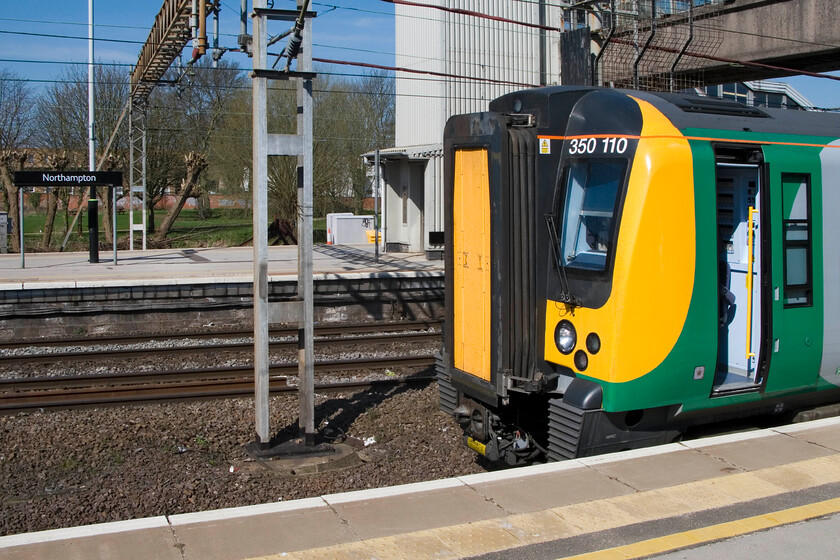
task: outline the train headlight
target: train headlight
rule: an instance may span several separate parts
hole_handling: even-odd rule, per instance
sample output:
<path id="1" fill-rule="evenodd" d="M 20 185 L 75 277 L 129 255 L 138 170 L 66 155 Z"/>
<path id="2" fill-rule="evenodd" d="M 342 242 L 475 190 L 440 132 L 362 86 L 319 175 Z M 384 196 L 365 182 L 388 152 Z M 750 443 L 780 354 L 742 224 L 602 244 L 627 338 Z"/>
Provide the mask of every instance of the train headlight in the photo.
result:
<path id="1" fill-rule="evenodd" d="M 562 320 L 557 325 L 554 333 L 555 343 L 558 349 L 562 354 L 567 355 L 573 351 L 576 345 L 576 331 L 572 323 L 567 320 Z"/>

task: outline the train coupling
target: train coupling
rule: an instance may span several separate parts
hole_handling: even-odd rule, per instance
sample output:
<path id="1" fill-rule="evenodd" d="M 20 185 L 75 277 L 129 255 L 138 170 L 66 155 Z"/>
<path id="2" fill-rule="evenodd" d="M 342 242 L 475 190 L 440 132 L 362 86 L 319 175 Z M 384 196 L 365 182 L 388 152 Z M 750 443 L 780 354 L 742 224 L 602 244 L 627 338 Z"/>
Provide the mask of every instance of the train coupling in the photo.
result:
<path id="1" fill-rule="evenodd" d="M 480 405 L 468 403 L 462 403 L 453 412 L 453 417 L 464 431 L 466 446 L 493 462 L 502 460 L 506 463 L 514 466 L 528 463 L 539 455 L 540 450 L 528 434 L 517 429 L 506 429 L 499 417 Z"/>

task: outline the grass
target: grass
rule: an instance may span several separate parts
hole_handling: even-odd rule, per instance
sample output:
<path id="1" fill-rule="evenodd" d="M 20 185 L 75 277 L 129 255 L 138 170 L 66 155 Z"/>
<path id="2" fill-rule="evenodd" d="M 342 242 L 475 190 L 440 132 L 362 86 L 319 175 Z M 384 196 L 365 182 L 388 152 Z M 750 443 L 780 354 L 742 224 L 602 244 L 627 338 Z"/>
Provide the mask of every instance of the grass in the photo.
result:
<path id="1" fill-rule="evenodd" d="M 250 211 L 230 209 L 214 209 L 210 217 L 200 218 L 198 210 L 183 210 L 167 236 L 167 245 L 174 248 L 195 247 L 230 247 L 250 245 L 253 236 L 252 217 Z M 27 252 L 42 251 L 41 238 L 46 218 L 45 211 L 24 215 L 24 234 L 25 248 Z M 84 211 L 77 222 L 74 232 L 69 239 L 65 251 L 86 251 L 88 247 L 87 212 Z M 59 213 L 56 218 L 50 250 L 57 251 L 66 235 L 66 227 L 63 213 Z M 118 244 L 122 246 L 127 243 L 129 227 L 129 213 L 118 213 L 117 220 Z M 314 223 L 314 238 L 316 243 L 324 243 L 326 238 L 326 224 L 324 218 L 315 218 Z M 158 228 L 165 217 L 165 212 L 157 212 L 155 216 L 156 224 Z M 100 225 L 99 238 L 101 244 L 105 244 L 105 235 L 101 228 L 102 220 L 100 215 Z M 136 244 L 139 236 L 134 238 Z"/>

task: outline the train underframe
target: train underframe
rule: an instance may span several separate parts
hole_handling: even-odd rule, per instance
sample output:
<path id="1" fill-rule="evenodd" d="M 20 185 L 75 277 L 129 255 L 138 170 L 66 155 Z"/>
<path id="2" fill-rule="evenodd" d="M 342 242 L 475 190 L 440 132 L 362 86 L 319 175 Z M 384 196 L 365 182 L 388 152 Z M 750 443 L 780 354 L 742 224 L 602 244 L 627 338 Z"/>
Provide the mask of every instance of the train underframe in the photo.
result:
<path id="1" fill-rule="evenodd" d="M 516 466 L 543 460 L 557 461 L 654 446 L 679 441 L 687 429 L 697 426 L 763 415 L 781 417 L 781 421 L 792 422 L 797 413 L 840 401 L 840 389 L 833 389 L 767 398 L 737 405 L 721 406 L 686 412 L 678 405 L 619 412 L 606 412 L 601 407 L 599 387 L 596 383 L 578 378 L 562 396 L 555 393 L 513 394 L 504 406 L 492 406 L 466 395 L 453 384 L 442 367 L 437 367 L 441 409 L 453 416 L 463 430 L 466 445 L 492 462 L 502 462 Z M 833 410 L 820 409 L 819 416 L 840 415 L 839 405 Z"/>
<path id="2" fill-rule="evenodd" d="M 683 431 L 674 424 L 674 406 L 617 413 L 602 411 L 597 384 L 581 379 L 562 396 L 555 393 L 513 393 L 503 406 L 491 406 L 461 392 L 439 366 L 438 379 L 441 408 L 453 417 L 463 430 L 466 445 L 492 462 L 502 461 L 510 465 L 522 465 L 545 459 L 555 461 L 651 446 L 676 441 Z"/>

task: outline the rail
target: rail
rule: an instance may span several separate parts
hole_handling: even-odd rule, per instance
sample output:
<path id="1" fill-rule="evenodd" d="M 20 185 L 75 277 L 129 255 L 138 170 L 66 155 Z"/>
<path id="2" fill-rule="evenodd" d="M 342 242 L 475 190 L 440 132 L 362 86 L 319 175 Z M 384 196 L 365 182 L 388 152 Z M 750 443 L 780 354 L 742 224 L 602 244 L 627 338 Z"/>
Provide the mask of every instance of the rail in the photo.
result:
<path id="1" fill-rule="evenodd" d="M 13 414 L 35 410 L 178 401 L 212 398 L 228 398 L 253 394 L 253 366 L 185 370 L 93 375 L 0 380 L 0 414 Z M 414 356 L 322 361 L 315 364 L 315 373 L 341 372 L 386 368 L 428 368 L 434 364 L 434 356 L 430 354 Z M 316 391 L 330 391 L 427 381 L 434 380 L 433 376 L 394 376 L 390 377 L 349 382 L 315 384 Z M 270 392 L 295 392 L 298 388 L 289 384 L 288 379 L 297 373 L 297 363 L 271 365 L 269 369 Z"/>

